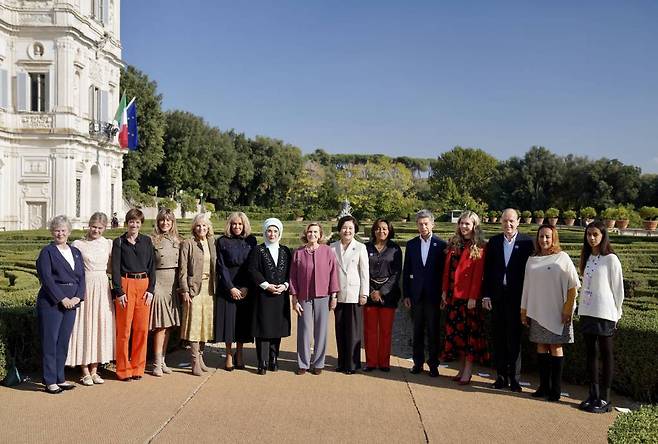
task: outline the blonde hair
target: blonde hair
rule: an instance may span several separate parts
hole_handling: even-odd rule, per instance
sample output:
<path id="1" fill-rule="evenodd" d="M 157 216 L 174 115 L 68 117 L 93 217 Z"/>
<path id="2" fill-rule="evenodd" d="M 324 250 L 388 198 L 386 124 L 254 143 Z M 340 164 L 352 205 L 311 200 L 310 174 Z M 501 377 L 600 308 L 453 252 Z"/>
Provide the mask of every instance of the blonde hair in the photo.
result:
<path id="1" fill-rule="evenodd" d="M 481 228 L 479 216 L 474 212 L 467 210 L 460 215 L 454 235 L 449 239 L 447 250 L 451 250 L 457 252 L 461 252 L 468 242 L 469 244 L 469 255 L 471 259 L 477 259 L 481 258 L 481 250 L 487 244 Z M 465 239 L 461 233 L 459 226 L 460 222 L 465 218 L 469 218 L 473 223 L 473 235 L 471 239 Z"/>
<path id="2" fill-rule="evenodd" d="M 171 236 L 174 240 L 174 246 L 176 246 L 182 239 L 179 233 L 178 234 L 176 219 L 174 212 L 166 208 L 161 208 L 157 214 L 152 237 L 153 241 L 157 244 L 162 240 L 163 236 L 167 235 Z M 163 232 L 159 226 L 159 222 L 162 220 L 169 220 L 172 222 L 172 226 L 168 233 Z"/>
<path id="3" fill-rule="evenodd" d="M 323 229 L 320 223 L 318 222 L 310 222 L 306 227 L 300 236 L 300 240 L 305 243 L 307 243 L 308 242 L 307 237 L 307 233 L 310 227 L 316 226 L 319 228 L 320 234 L 318 241 L 319 244 L 323 244 L 327 242 L 326 241 L 324 234 Z"/>
<path id="4" fill-rule="evenodd" d="M 225 227 L 224 234 L 227 237 L 235 237 L 231 230 L 231 222 L 234 220 L 239 218 L 243 224 L 243 229 L 242 233 L 239 237 L 245 238 L 251 235 L 251 226 L 248 218 L 244 212 L 238 211 L 230 213 L 227 219 Z"/>
<path id="5" fill-rule="evenodd" d="M 202 221 L 208 226 L 208 232 L 206 238 L 214 235 L 212 226 L 212 222 L 206 213 L 199 213 L 193 218 L 191 226 L 191 232 L 195 239 L 198 239 L 194 229 L 196 225 Z"/>
<path id="6" fill-rule="evenodd" d="M 89 237 L 90 229 L 91 225 L 98 222 L 99 223 L 105 227 L 107 227 L 108 223 L 108 218 L 106 214 L 102 212 L 94 212 L 90 218 L 88 223 L 88 227 L 89 227 L 85 236 L 87 238 Z"/>

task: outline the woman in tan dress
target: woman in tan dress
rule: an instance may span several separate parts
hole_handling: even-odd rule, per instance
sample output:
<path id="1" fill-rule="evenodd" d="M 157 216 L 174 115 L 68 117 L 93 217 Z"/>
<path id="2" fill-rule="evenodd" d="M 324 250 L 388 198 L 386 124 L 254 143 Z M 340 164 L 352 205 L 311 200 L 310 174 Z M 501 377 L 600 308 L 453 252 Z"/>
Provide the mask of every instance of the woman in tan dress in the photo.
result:
<path id="1" fill-rule="evenodd" d="M 181 338 L 189 341 L 192 361 L 192 374 L 199 377 L 203 371 L 209 371 L 203 360 L 204 343 L 213 340 L 213 325 L 216 251 L 215 253 L 212 225 L 205 213 L 200 213 L 192 220 L 192 229 L 193 239 L 188 239 L 183 242 L 180 252 L 179 269 L 179 291 L 182 304 Z"/>
<path id="2" fill-rule="evenodd" d="M 157 216 L 152 239 L 155 251 L 156 283 L 150 315 L 149 330 L 153 331 L 154 364 L 152 374 L 159 377 L 172 372 L 164 362 L 171 328 L 180 326 L 179 306 L 176 294 L 178 286 L 177 274 L 181 240 L 177 230 L 175 215 L 168 209 L 161 209 Z"/>
<path id="3" fill-rule="evenodd" d="M 85 300 L 81 302 L 77 309 L 76 318 L 69 344 L 66 366 L 80 366 L 82 372 L 81 385 L 89 386 L 105 382 L 97 372 L 98 364 L 103 364 L 114 360 L 115 348 L 115 323 L 114 310 L 107 273 L 108 265 L 112 248 L 112 241 L 102 237 L 108 222 L 107 216 L 103 213 L 97 212 L 91 216 L 87 233 L 84 239 L 74 241 L 72 245 L 81 251 L 85 268 Z"/>

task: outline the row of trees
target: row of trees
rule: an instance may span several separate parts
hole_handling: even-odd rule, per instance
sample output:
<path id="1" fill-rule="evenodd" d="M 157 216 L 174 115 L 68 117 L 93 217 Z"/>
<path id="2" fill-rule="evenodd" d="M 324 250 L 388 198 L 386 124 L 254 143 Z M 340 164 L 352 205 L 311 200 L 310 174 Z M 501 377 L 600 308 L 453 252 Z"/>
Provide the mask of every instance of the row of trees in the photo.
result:
<path id="1" fill-rule="evenodd" d="M 190 112 L 176 110 L 163 112 L 161 108 L 162 96 L 157 93 L 157 84 L 131 65 L 122 72 L 121 84 L 126 93 L 138 97 L 139 149 L 126 155 L 124 162 L 124 188 L 127 196 L 135 201 L 144 200 L 149 195 L 157 194 L 185 202 L 201 195 L 219 209 L 254 208 L 289 210 L 293 215 L 320 218 L 334 216 L 343 201 L 349 200 L 357 217 L 381 216 L 404 217 L 421 206 L 440 211 L 463 208 L 478 210 L 501 209 L 509 206 L 530 210 L 552 208 L 575 209 L 590 206 L 600 209 L 621 204 L 633 206 L 658 205 L 658 175 L 641 174 L 640 168 L 623 164 L 617 160 L 557 155 L 542 147 L 533 147 L 523 156 L 500 161 L 481 149 L 457 147 L 432 159 L 401 157 L 394 158 L 376 154 L 330 154 L 320 148 L 304 156 L 299 148 L 279 140 L 259 136 L 252 139 L 234 130 L 223 131 Z"/>

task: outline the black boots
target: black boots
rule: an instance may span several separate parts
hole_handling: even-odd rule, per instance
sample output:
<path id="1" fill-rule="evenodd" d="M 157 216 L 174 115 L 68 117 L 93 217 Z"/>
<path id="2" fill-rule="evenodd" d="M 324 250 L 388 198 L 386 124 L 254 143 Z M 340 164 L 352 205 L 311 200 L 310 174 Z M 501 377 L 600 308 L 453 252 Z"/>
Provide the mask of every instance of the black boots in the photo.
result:
<path id="1" fill-rule="evenodd" d="M 550 374 L 551 370 L 550 365 L 550 353 L 542 353 L 538 355 L 538 364 L 539 370 L 540 384 L 538 388 L 531 396 L 536 398 L 540 398 L 549 396 L 551 387 L 550 384 Z"/>
<path id="2" fill-rule="evenodd" d="M 561 382 L 563 370 L 563 356 L 550 356 L 550 381 L 551 385 L 549 394 L 547 400 L 551 402 L 556 402 L 560 400 L 561 394 Z"/>
<path id="3" fill-rule="evenodd" d="M 593 402 L 584 410 L 591 413 L 604 413 L 612 411 L 612 406 L 610 402 L 610 387 L 602 387 L 602 395 L 593 401 Z"/>
<path id="4" fill-rule="evenodd" d="M 257 374 L 260 375 L 264 375 L 267 373 L 267 369 L 268 365 L 267 362 L 258 360 Z"/>

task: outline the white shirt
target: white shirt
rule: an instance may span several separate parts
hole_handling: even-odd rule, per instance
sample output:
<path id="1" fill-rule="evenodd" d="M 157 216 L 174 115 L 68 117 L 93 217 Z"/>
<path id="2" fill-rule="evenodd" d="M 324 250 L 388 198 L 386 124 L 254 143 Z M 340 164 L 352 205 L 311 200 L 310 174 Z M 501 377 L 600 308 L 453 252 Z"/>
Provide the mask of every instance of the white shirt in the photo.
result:
<path id="1" fill-rule="evenodd" d="M 421 257 L 423 265 L 426 265 L 426 262 L 428 257 L 430 246 L 432 239 L 432 235 L 431 232 L 426 241 L 421 237 L 423 236 L 419 236 L 420 240 L 420 243 Z"/>
<path id="2" fill-rule="evenodd" d="M 562 311 L 567 298 L 568 289 L 580 288 L 580 283 L 577 271 L 572 260 L 564 251 L 558 253 L 545 256 L 531 256 L 526 264 L 521 305 L 521 309 L 527 310 L 527 316 L 538 323 L 546 329 L 558 335 L 563 334 Z"/>
<path id="3" fill-rule="evenodd" d="M 585 267 L 578 310 L 578 314 L 604 319 L 616 322 L 621 318 L 624 295 L 623 279 L 621 263 L 615 254 L 609 254 L 604 256 L 598 256 L 590 255 Z"/>
<path id="4" fill-rule="evenodd" d="M 65 250 L 58 247 L 59 252 L 60 252 L 66 261 L 70 264 L 71 268 L 71 269 L 75 270 L 75 263 L 72 252 L 71 248 L 67 246 Z"/>
<path id="5" fill-rule="evenodd" d="M 517 238 L 518 230 L 512 237 L 509 241 L 505 235 L 503 235 L 503 240 L 504 256 L 505 266 L 507 267 L 513 251 L 516 238 Z M 506 279 L 506 272 L 503 278 L 503 284 L 505 285 L 507 284 Z"/>

